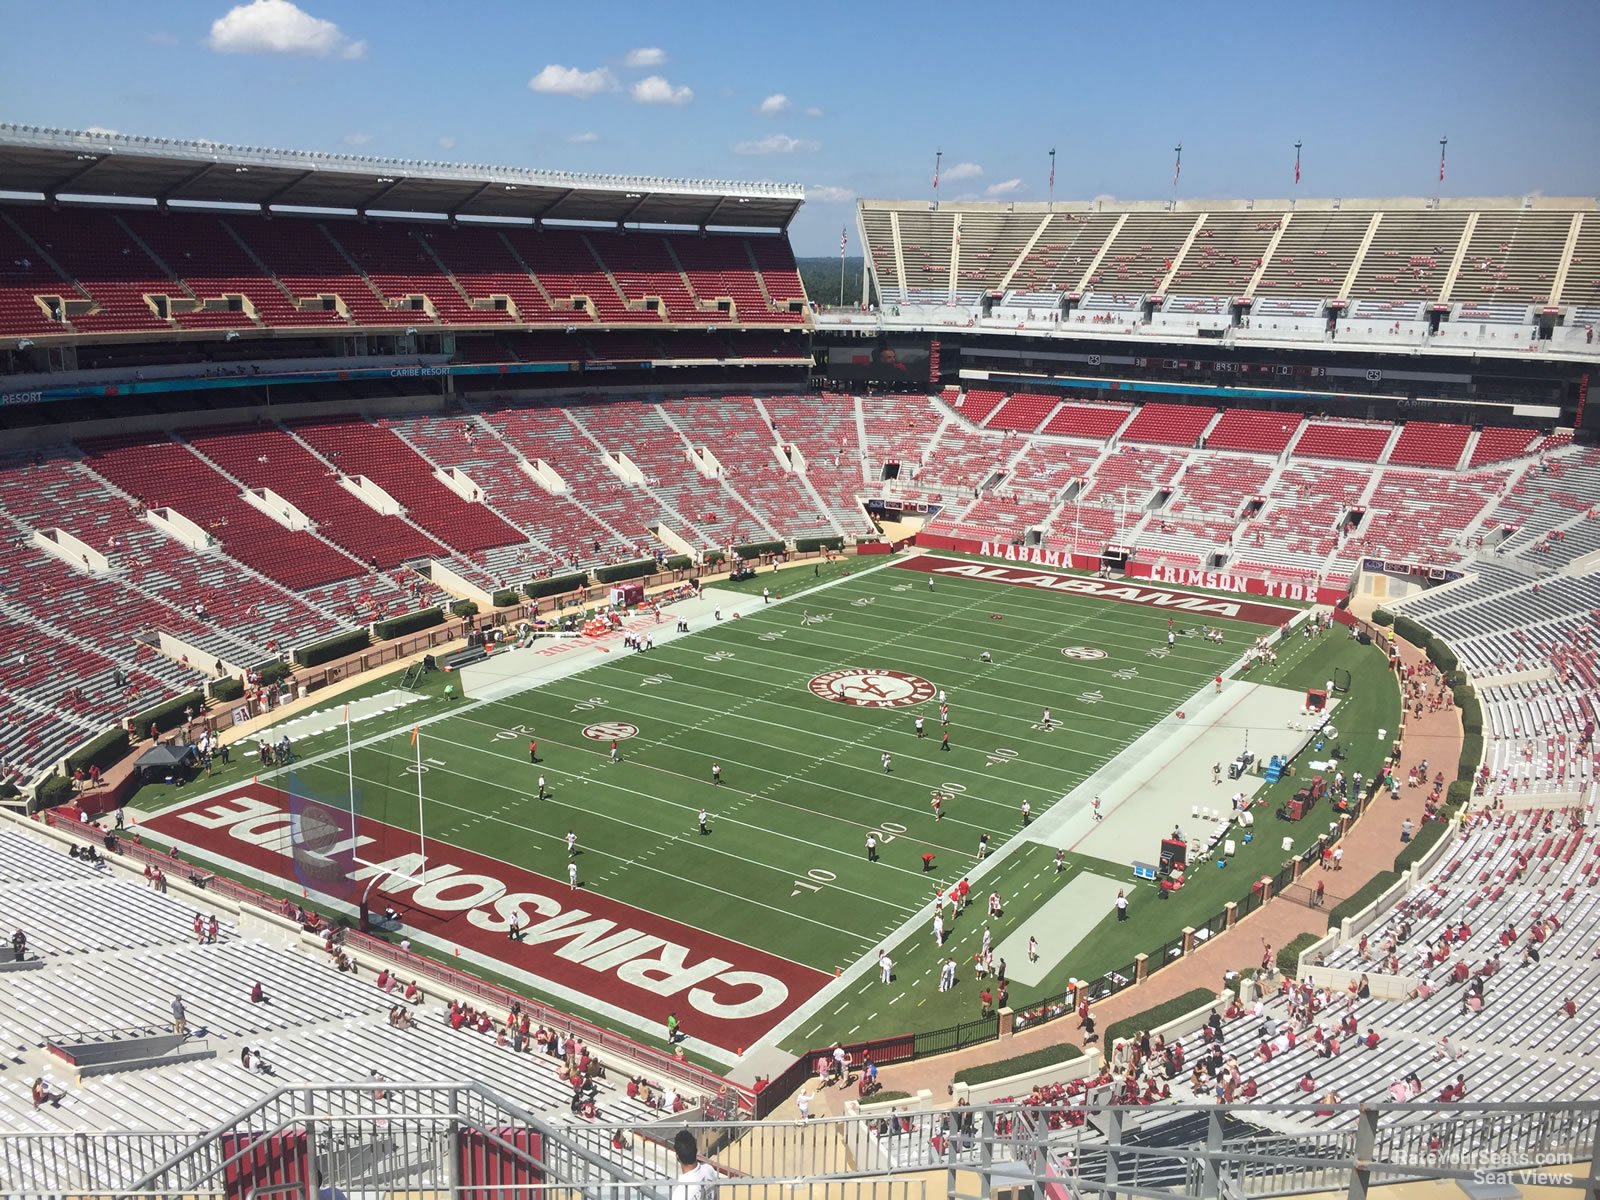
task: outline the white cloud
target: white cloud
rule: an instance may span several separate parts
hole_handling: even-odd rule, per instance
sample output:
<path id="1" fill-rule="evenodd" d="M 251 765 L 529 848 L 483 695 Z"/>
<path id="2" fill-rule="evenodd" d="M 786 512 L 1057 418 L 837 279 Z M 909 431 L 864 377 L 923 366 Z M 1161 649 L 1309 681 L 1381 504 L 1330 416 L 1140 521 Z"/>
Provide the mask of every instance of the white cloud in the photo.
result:
<path id="1" fill-rule="evenodd" d="M 86 128 L 84 132 L 95 135 L 110 136 L 119 136 L 121 131 L 116 129 L 105 127 L 91 125 Z"/>
<path id="2" fill-rule="evenodd" d="M 830 185 L 818 185 L 810 185 L 806 190 L 806 199 L 813 202 L 824 203 L 843 203 L 851 201 L 855 198 L 855 194 L 851 189 Z"/>
<path id="3" fill-rule="evenodd" d="M 448 151 L 453 150 L 457 144 L 457 137 L 446 135 L 438 138 L 438 144 L 441 149 Z"/>
<path id="4" fill-rule="evenodd" d="M 764 115 L 774 115 L 782 112 L 790 108 L 790 101 L 788 97 L 780 92 L 766 96 L 761 102 L 757 111 Z"/>
<path id="5" fill-rule="evenodd" d="M 366 55 L 366 42 L 349 38 L 334 22 L 311 16 L 287 0 L 253 0 L 236 6 L 212 24 L 208 44 L 214 51 L 226 53 L 265 53 L 360 59 Z"/>
<path id="6" fill-rule="evenodd" d="M 804 111 L 804 115 L 810 118 L 819 118 L 823 116 L 823 111 L 820 107 L 814 106 L 809 106 Z"/>
<path id="7" fill-rule="evenodd" d="M 944 179 L 951 180 L 959 180 L 980 177 L 984 174 L 983 168 L 978 164 L 971 162 L 960 162 L 944 170 L 942 174 Z"/>
<path id="8" fill-rule="evenodd" d="M 166 47 L 176 47 L 179 43 L 179 38 L 174 34 L 164 31 L 155 31 L 143 34 L 143 40 L 148 44 Z"/>
<path id="9" fill-rule="evenodd" d="M 358 147 L 367 145 L 372 139 L 370 133 L 357 131 L 344 135 L 343 141 L 348 145 Z"/>
<path id="10" fill-rule="evenodd" d="M 548 64 L 529 81 L 528 87 L 535 92 L 572 96 L 585 99 L 602 92 L 616 90 L 617 82 L 612 73 L 604 67 L 589 71 L 557 64 Z"/>
<path id="11" fill-rule="evenodd" d="M 631 89 L 632 96 L 638 103 L 681 105 L 688 103 L 693 99 L 693 90 L 686 86 L 673 85 L 662 76 L 652 75 L 636 82 Z"/>
<path id="12" fill-rule="evenodd" d="M 1019 178 L 1015 178 L 991 185 L 985 189 L 987 195 L 992 198 L 1008 195 L 1020 189 L 1022 182 Z"/>
<path id="13" fill-rule="evenodd" d="M 585 131 L 572 134 L 567 139 L 569 143 L 577 145 L 583 145 L 597 143 L 600 139 L 600 135 L 592 131 Z"/>
<path id="14" fill-rule="evenodd" d="M 624 61 L 626 66 L 632 68 L 640 68 L 663 65 L 667 60 L 667 56 L 664 50 L 654 47 L 645 47 L 630 50 L 625 57 Z"/>
<path id="15" fill-rule="evenodd" d="M 820 149 L 820 144 L 812 140 L 795 138 L 785 134 L 772 134 L 758 140 L 737 143 L 733 148 L 735 153 L 743 155 L 784 155 L 804 151 L 808 152 Z"/>

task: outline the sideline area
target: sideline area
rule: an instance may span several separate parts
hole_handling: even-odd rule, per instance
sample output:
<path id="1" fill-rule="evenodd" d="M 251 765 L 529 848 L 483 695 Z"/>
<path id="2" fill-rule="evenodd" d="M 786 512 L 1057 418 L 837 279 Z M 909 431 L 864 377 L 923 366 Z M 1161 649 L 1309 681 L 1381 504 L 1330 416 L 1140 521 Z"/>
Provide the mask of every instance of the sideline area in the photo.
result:
<path id="1" fill-rule="evenodd" d="M 1326 910 L 1310 908 L 1279 896 L 1238 921 L 1234 928 L 1209 941 L 1140 985 L 1120 992 L 1095 1005 L 1094 1014 L 1100 1030 L 1199 988 L 1217 992 L 1236 975 L 1260 969 L 1266 947 L 1277 949 L 1302 933 L 1324 934 L 1327 930 Z M 1348 896 L 1389 867 L 1400 847 L 1399 832 L 1402 821 L 1421 822 L 1426 792 L 1422 789 L 1402 789 L 1399 800 L 1377 799 L 1344 839 L 1343 870 L 1336 874 L 1317 864 L 1301 877 L 1309 886 L 1323 880 L 1331 893 Z M 1004 1059 L 1063 1042 L 1084 1046 L 1076 1020 L 1069 1016 L 1018 1032 L 1015 1036 L 950 1054 L 881 1068 L 879 1078 L 885 1091 L 915 1093 L 924 1088 L 938 1099 L 947 1095 L 952 1076 L 963 1069 Z M 1400 766 L 1402 772 L 1426 758 L 1433 763 L 1456 763 L 1463 743 L 1459 710 L 1452 708 L 1407 720 Z M 815 1099 L 812 1112 L 835 1114 L 846 1097 L 826 1088 Z M 1426 663 L 1426 656 L 1411 644 L 1395 639 L 1405 666 Z M 795 1115 L 792 1100 L 779 1108 L 777 1115 Z"/>

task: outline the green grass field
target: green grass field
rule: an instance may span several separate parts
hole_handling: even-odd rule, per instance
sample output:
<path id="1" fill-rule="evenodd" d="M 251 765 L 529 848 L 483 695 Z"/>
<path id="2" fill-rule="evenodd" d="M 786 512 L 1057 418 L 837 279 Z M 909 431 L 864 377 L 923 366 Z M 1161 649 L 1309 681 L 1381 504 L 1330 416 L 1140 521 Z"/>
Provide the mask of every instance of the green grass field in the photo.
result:
<path id="1" fill-rule="evenodd" d="M 869 955 L 928 904 L 933 889 L 970 871 L 983 832 L 1005 856 L 982 886 L 1007 896 L 1006 923 L 1029 914 L 1059 886 L 1050 848 L 1023 842 L 1003 848 L 1022 826 L 1018 808 L 1026 798 L 1035 818 L 1205 684 L 1263 627 L 1206 617 L 1229 632 L 1224 645 L 1186 637 L 1169 657 L 1150 657 L 1165 641 L 1168 612 L 1076 595 L 942 576 L 930 592 L 926 575 L 850 561 L 734 584 L 750 596 L 740 613 L 645 655 L 623 650 L 578 675 L 487 704 L 445 696 L 442 676 L 431 677 L 428 698 L 395 714 L 390 734 L 380 718 L 357 730 L 353 768 L 363 816 L 414 830 L 418 787 L 410 730 L 422 718 L 427 836 L 564 880 L 568 829 L 583 847 L 583 885 L 612 898 L 831 973 Z M 1168 905 L 1144 904 L 1129 927 L 1098 930 L 1037 989 L 1013 991 L 1012 1006 L 1126 962 L 1237 896 L 1282 858 L 1275 831 L 1237 871 L 1202 873 Z M 903 989 L 885 989 L 870 975 L 785 1040 L 792 1051 L 830 1040 L 937 1027 L 977 1016 L 976 987 L 942 995 L 920 982 L 924 964 L 896 953 L 905 966 Z M 1325 678 L 1332 664 L 1362 672 L 1342 727 L 1377 727 L 1390 718 L 1381 703 L 1382 658 L 1338 636 L 1294 646 L 1269 682 L 1295 687 Z M 918 675 L 949 692 L 951 751 L 940 753 L 937 702 L 906 708 L 862 708 L 820 699 L 807 688 L 813 677 L 844 668 L 884 669 Z M 342 735 L 302 740 L 298 776 L 311 789 L 337 798 L 348 788 Z M 607 741 L 584 737 L 586 725 L 636 725 L 614 765 Z M 1074 857 L 1070 869 L 1127 878 L 1127 866 Z M 826 588 L 768 607 L 759 602 L 762 585 L 784 594 L 821 583 Z M 979 921 L 962 918 L 950 951 L 971 953 Z M 156 810 L 179 797 L 146 788 L 134 804 Z M 881 862 L 868 864 L 863 840 L 873 830 L 881 843 Z M 1064 657 L 1067 645 L 1104 650 L 1098 661 Z M 211 784 L 255 773 L 238 760 Z M 698 836 L 695 817 L 703 805 L 710 813 L 711 836 Z M 541 764 L 528 763 L 529 733 L 539 740 Z M 549 799 L 533 799 L 538 775 L 550 781 Z M 945 818 L 935 823 L 930 799 L 943 794 Z M 1048 706 L 1057 725 L 1048 735 L 1037 724 Z M 925 716 L 929 737 L 915 737 L 913 716 Z M 723 786 L 710 783 L 712 762 L 722 765 Z M 923 873 L 922 854 L 935 854 L 935 871 Z"/>

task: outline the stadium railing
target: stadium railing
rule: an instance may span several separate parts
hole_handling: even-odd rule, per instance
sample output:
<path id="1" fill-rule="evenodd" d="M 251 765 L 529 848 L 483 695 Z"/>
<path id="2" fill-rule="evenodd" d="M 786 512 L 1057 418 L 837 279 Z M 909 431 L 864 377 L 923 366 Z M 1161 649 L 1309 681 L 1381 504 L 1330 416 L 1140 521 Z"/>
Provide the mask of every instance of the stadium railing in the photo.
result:
<path id="1" fill-rule="evenodd" d="M 1031 1184 L 1038 1193 L 1267 1198 L 1327 1190 L 1364 1197 L 1372 1184 L 1413 1180 L 1531 1183 L 1592 1194 L 1591 1161 L 1600 1128 L 1600 1100 L 1495 1104 L 1112 1105 L 1093 1099 L 1085 1106 L 1042 1107 L 1017 1102 L 900 1112 L 896 1118 L 855 1116 L 757 1125 L 688 1122 L 705 1159 L 719 1172 L 715 1194 L 777 1200 L 804 1180 L 813 1196 L 896 1197 L 923 1194 L 840 1187 L 846 1181 L 888 1182 L 935 1170 L 947 1175 L 941 1195 L 988 1198 L 999 1184 Z M 0 1171 L 10 1197 L 212 1197 L 379 1193 L 462 1197 L 572 1195 L 669 1199 L 675 1171 L 668 1158 L 638 1145 L 634 1129 L 603 1122 L 554 1123 L 483 1085 L 445 1082 L 391 1082 L 281 1088 L 203 1133 L 0 1133 Z"/>

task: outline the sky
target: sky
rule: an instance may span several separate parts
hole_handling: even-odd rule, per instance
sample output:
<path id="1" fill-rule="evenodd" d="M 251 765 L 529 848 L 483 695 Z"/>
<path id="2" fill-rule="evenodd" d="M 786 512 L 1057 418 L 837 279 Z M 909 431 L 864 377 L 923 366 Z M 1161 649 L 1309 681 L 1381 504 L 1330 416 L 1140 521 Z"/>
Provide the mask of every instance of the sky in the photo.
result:
<path id="1" fill-rule="evenodd" d="M 1600 77 L 1592 68 L 1600 33 L 1600 0 L 1458 0 L 1454 3 L 1145 0 L 1139 5 L 814 0 L 810 5 L 476 0 L 448 4 L 403 0 L 171 0 L 153 5 L 110 0 L 0 0 L 0 121 L 288 148 L 573 170 L 801 183 L 809 197 L 790 234 L 799 255 L 837 254 L 842 227 L 857 255 L 854 198 L 929 199 L 936 150 L 944 153 L 939 199 L 1046 200 L 1050 149 L 1056 149 L 1056 199 L 1168 199 L 1177 146 L 1183 144 L 1180 198 L 1279 198 L 1293 193 L 1294 142 L 1303 142 L 1301 197 L 1600 195 Z M 1438 183 L 1439 138 L 1449 137 L 1446 179 Z"/>

